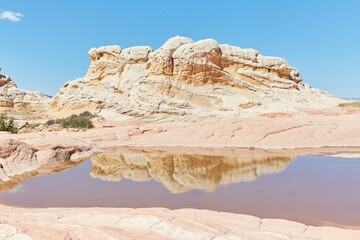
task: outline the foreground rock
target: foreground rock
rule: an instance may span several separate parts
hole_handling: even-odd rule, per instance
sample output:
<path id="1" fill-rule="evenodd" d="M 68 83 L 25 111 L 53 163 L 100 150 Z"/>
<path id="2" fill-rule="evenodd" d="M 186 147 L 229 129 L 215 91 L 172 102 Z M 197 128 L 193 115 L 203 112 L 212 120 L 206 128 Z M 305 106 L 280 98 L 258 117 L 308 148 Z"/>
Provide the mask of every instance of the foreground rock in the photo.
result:
<path id="1" fill-rule="evenodd" d="M 11 139 L 24 142 L 32 146 L 53 144 L 58 145 L 64 144 L 77 146 L 79 144 L 99 149 L 105 149 L 113 147 L 130 146 L 177 146 L 200 147 L 252 147 L 266 149 L 280 149 L 332 147 L 360 147 L 360 126 L 357 121 L 360 117 L 360 109 L 349 109 L 336 108 L 323 111 L 303 111 L 296 113 L 273 113 L 254 116 L 220 117 L 195 118 L 184 121 L 166 121 L 154 122 L 142 120 L 127 120 L 116 122 L 112 121 L 104 122 L 96 128 L 81 132 L 73 132 L 64 130 L 56 132 L 20 134 L 15 135 L 0 133 L 0 142 Z"/>
<path id="2" fill-rule="evenodd" d="M 83 160 L 87 159 L 95 153 L 89 146 L 70 144 L 72 145 L 62 144 L 64 145 L 52 144 L 31 146 L 22 142 L 9 140 L 1 142 L 0 147 L 0 192 L 8 191 L 31 177 L 45 175 L 65 170 L 75 166 Z"/>
<path id="3" fill-rule="evenodd" d="M 216 116 L 259 113 L 277 111 L 291 111 L 301 108 L 325 108 L 335 106 L 342 100 L 304 84 L 298 70 L 290 66 L 283 58 L 262 56 L 258 51 L 251 49 L 242 49 L 238 47 L 219 43 L 212 39 L 208 39 L 195 42 L 188 38 L 182 37 L 175 37 L 170 39 L 159 49 L 155 51 L 146 46 L 140 46 L 123 49 L 119 46 L 110 46 L 90 49 L 89 54 L 91 63 L 87 73 L 84 77 L 65 83 L 58 93 L 53 99 L 51 104 L 54 114 L 63 115 L 89 110 L 95 111 L 105 117 L 120 119 L 132 117 L 139 117 L 143 119 L 182 118 L 186 116 Z"/>
<path id="4" fill-rule="evenodd" d="M 360 231 L 354 230 L 348 230 L 330 227 L 313 227 L 285 220 L 271 219 L 262 219 L 252 216 L 201 210 L 184 209 L 180 210 L 171 210 L 160 208 L 134 209 L 92 208 L 80 209 L 67 209 L 63 208 L 49 209 L 28 209 L 0 206 L 0 239 L 39 239 L 60 239 L 97 239 L 109 240 L 120 239 L 164 239 L 215 239 L 264 240 L 287 240 L 291 239 L 298 240 L 355 240 L 360 239 Z"/>

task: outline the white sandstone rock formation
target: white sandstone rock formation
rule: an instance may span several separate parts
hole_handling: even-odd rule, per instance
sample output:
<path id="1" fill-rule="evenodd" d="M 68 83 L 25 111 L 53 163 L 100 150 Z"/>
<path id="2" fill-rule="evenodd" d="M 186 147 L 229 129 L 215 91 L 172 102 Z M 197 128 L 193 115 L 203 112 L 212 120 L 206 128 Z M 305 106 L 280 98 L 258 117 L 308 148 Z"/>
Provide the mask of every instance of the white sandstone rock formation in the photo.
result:
<path id="1" fill-rule="evenodd" d="M 51 98 L 39 92 L 20 90 L 17 86 L 11 79 L 9 76 L 0 75 L 0 113 L 8 113 L 15 116 L 19 115 L 19 118 L 23 119 L 32 118 L 38 118 L 46 113 L 49 108 L 49 105 Z"/>
<path id="2" fill-rule="evenodd" d="M 160 49 L 153 51 L 150 47 L 144 46 L 134 47 L 123 49 L 118 46 L 112 46 L 90 49 L 89 54 L 91 63 L 87 74 L 82 78 L 67 82 L 53 99 L 51 108 L 62 115 L 87 110 L 99 111 L 104 117 L 119 118 L 128 116 L 160 119 L 166 117 L 177 116 L 198 116 L 231 115 L 278 111 L 290 111 L 302 108 L 324 108 L 337 105 L 341 100 L 322 91 L 314 89 L 303 83 L 299 71 L 291 66 L 282 58 L 262 56 L 258 51 L 218 43 L 214 40 L 208 39 L 195 42 L 188 38 L 182 37 L 176 37 L 169 39 Z"/>

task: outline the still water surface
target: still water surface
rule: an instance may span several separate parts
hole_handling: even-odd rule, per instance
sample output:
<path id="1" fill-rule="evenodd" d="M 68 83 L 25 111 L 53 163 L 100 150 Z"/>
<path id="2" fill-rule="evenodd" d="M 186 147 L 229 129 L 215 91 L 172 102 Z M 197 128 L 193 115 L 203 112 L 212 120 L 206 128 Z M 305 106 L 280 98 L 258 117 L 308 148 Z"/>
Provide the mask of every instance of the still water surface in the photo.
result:
<path id="1" fill-rule="evenodd" d="M 0 200 L 9 204 L 27 207 L 128 207 L 132 208 L 145 207 L 188 208 L 209 209 L 213 210 L 254 215 L 259 217 L 282 218 L 303 222 L 309 224 L 318 225 L 333 223 L 356 226 L 360 226 L 360 159 L 348 159 L 308 156 L 295 158 L 285 157 L 273 157 L 247 158 L 235 156 L 185 155 L 139 153 L 133 154 L 118 153 L 102 154 L 65 171 L 45 176 L 31 178 L 7 191 L 0 193 Z"/>

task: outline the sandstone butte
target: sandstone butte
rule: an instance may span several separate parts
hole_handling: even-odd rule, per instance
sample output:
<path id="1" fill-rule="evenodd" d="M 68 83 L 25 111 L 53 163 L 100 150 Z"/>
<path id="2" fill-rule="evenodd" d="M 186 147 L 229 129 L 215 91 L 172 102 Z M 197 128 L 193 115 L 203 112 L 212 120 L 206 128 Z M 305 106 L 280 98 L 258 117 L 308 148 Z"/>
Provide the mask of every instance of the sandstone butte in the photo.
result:
<path id="1" fill-rule="evenodd" d="M 66 130 L 25 133 L 16 135 L 0 132 L 0 175 L 1 189 L 6 190 L 36 175 L 48 174 L 53 171 L 61 171 L 76 165 L 81 161 L 112 148 L 141 148 L 176 149 L 185 147 L 186 151 L 225 151 L 229 149 L 249 148 L 248 152 L 255 151 L 278 151 L 287 153 L 281 166 L 273 167 L 271 161 L 263 163 L 265 171 L 281 171 L 296 154 L 330 154 L 341 151 L 343 157 L 359 156 L 360 148 L 360 108 L 340 108 L 338 104 L 348 101 L 311 87 L 304 83 L 298 71 L 281 58 L 263 56 L 256 50 L 221 44 L 211 39 L 196 41 L 183 37 L 174 37 L 165 42 L 163 46 L 155 51 L 148 45 L 123 49 L 119 46 L 109 46 L 90 49 L 89 54 L 91 62 L 85 77 L 65 83 L 53 98 L 41 93 L 22 90 L 7 76 L 0 75 L 0 112 L 14 117 L 19 124 L 26 122 L 40 122 L 86 111 L 95 112 L 106 119 L 95 123 L 95 129 L 77 132 Z M 7 239 L 138 239 L 145 234 L 151 239 L 321 239 L 360 239 L 360 231 L 326 227 L 312 227 L 284 220 L 264 219 L 249 216 L 188 209 L 174 211 L 163 209 L 25 209 L 0 205 L 0 237 Z M 122 172 L 111 175 L 106 174 L 108 164 L 126 164 L 109 155 L 105 158 L 100 155 L 94 159 L 95 163 L 91 173 L 95 177 L 115 180 Z M 147 177 L 163 180 L 169 191 L 180 192 L 188 190 L 170 181 L 168 177 L 155 174 L 156 169 L 147 169 L 154 174 Z M 199 178 L 198 189 L 210 188 L 222 183 Z M 242 176 L 233 176 L 225 181 L 240 181 Z M 232 164 L 229 171 L 241 171 L 237 165 Z M 248 178 L 252 177 L 252 172 L 246 172 Z M 130 160 L 125 152 L 122 158 Z M 232 161 L 227 158 L 220 161 Z"/>

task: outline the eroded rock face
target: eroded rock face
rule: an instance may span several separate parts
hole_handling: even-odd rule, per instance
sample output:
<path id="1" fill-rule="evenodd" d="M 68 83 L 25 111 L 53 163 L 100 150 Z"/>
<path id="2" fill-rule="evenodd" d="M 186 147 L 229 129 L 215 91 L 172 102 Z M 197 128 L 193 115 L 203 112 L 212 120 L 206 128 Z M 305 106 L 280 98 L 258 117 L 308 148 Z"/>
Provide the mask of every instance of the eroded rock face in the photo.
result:
<path id="1" fill-rule="evenodd" d="M 19 118 L 24 119 L 39 118 L 39 116 L 44 116 L 49 109 L 49 104 L 51 98 L 39 92 L 27 91 L 19 89 L 9 76 L 0 75 L 0 113 L 6 112 L 7 113 L 14 116 L 19 116 Z"/>
<path id="2" fill-rule="evenodd" d="M 90 147 L 84 146 L 76 146 L 54 145 L 46 146 L 39 148 L 34 147 L 20 141 L 7 140 L 9 141 L 1 142 L 0 149 L 0 193 L 11 189 L 34 176 L 48 175 L 49 174 L 65 170 L 75 166 L 92 155 Z"/>
<path id="3" fill-rule="evenodd" d="M 63 113 L 70 112 L 80 112 L 84 110 L 93 110 L 99 112 L 105 117 L 138 116 L 145 118 L 159 118 L 168 117 L 172 115 L 181 116 L 233 115 L 241 113 L 266 112 L 298 109 L 299 108 L 322 108 L 338 105 L 339 99 L 317 89 L 313 89 L 302 82 L 302 78 L 297 69 L 293 68 L 282 58 L 262 56 L 258 51 L 219 43 L 211 39 L 196 41 L 183 37 L 175 37 L 170 39 L 160 48 L 154 51 L 150 47 L 142 46 L 123 49 L 118 46 L 112 46 L 90 49 L 89 54 L 91 63 L 87 74 L 82 78 L 66 83 L 52 101 L 52 108 Z"/>
<path id="4" fill-rule="evenodd" d="M 130 179 L 134 181 L 146 181 L 155 180 L 163 184 L 170 192 L 179 193 L 195 189 L 199 189 L 209 191 L 214 191 L 218 186 L 245 181 L 253 181 L 258 177 L 264 174 L 276 173 L 284 170 L 290 163 L 293 158 L 286 156 L 247 156 L 235 155 L 225 156 L 190 154 L 192 155 L 172 154 L 165 153 L 161 154 L 129 153 L 115 153 L 101 154 L 92 158 L 92 164 L 91 175 L 96 178 L 109 181 L 120 181 L 123 179 Z"/>

